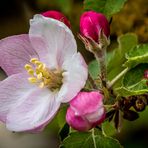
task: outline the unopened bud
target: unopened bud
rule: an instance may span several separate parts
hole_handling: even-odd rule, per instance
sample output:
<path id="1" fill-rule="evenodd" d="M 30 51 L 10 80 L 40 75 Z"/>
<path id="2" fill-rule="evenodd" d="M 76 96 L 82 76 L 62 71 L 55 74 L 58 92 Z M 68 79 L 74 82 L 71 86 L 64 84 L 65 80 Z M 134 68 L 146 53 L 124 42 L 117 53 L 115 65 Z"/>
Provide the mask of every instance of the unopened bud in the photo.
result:
<path id="1" fill-rule="evenodd" d="M 43 12 L 42 15 L 46 17 L 52 18 L 58 20 L 62 22 L 70 28 L 71 28 L 70 22 L 69 21 L 61 12 L 55 11 L 45 11 L 47 12 Z"/>
<path id="2" fill-rule="evenodd" d="M 103 14 L 92 11 L 87 11 L 89 12 L 84 12 L 81 17 L 80 22 L 80 31 L 81 35 L 87 38 L 92 38 L 94 41 L 99 42 L 99 37 L 101 33 L 101 30 L 107 38 L 109 37 L 110 33 L 110 29 L 109 24 L 107 19 Z"/>
<path id="3" fill-rule="evenodd" d="M 79 131 L 86 131 L 100 124 L 104 121 L 105 117 L 105 109 L 103 105 L 103 97 L 101 93 L 99 92 L 81 92 L 70 102 L 70 106 L 67 111 L 66 118 L 67 123 L 73 128 Z"/>
<path id="4" fill-rule="evenodd" d="M 102 49 L 107 47 L 110 43 L 109 37 L 110 33 L 110 29 L 109 24 L 107 19 L 103 14 L 92 11 L 87 11 L 89 12 L 84 12 L 81 17 L 80 22 L 80 32 L 79 37 L 85 45 L 86 49 L 90 51 L 91 52 L 95 52 Z"/>

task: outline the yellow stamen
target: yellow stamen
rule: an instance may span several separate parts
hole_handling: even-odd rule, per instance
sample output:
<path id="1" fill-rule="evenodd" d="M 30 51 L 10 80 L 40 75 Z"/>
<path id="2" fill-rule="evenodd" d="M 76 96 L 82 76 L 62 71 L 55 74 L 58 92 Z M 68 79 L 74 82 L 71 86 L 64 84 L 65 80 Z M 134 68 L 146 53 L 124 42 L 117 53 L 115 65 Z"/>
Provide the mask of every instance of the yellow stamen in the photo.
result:
<path id="1" fill-rule="evenodd" d="M 38 69 L 42 70 L 43 69 L 46 67 L 45 64 L 40 64 L 39 66 L 38 64 Z"/>
<path id="2" fill-rule="evenodd" d="M 37 58 L 33 58 L 29 61 L 34 64 L 35 64 L 36 60 L 37 61 L 39 60 Z"/>
<path id="3" fill-rule="evenodd" d="M 36 83 L 37 81 L 38 80 L 34 77 L 29 77 L 28 79 L 30 83 Z"/>
<path id="4" fill-rule="evenodd" d="M 43 63 L 39 61 L 35 61 L 35 63 L 34 64 L 38 66 L 42 66 L 43 64 Z"/>
<path id="5" fill-rule="evenodd" d="M 52 91 L 54 91 L 60 88 L 62 84 L 62 80 L 63 76 L 62 75 L 62 71 L 58 70 L 49 70 L 44 63 L 43 63 L 36 58 L 33 58 L 29 61 L 33 64 L 27 64 L 24 66 L 30 76 L 28 79 L 29 82 L 35 84 L 36 84 L 41 88 L 46 87 L 48 88 Z"/>
<path id="6" fill-rule="evenodd" d="M 34 70 L 33 69 L 29 69 L 28 72 L 28 74 L 33 75 L 34 75 Z"/>
<path id="7" fill-rule="evenodd" d="M 38 75 L 37 73 L 37 79 L 40 80 L 42 79 L 42 74 L 41 71 Z"/>
<path id="8" fill-rule="evenodd" d="M 27 64 L 24 66 L 27 71 L 33 68 L 32 67 L 32 66 L 28 64 Z"/>

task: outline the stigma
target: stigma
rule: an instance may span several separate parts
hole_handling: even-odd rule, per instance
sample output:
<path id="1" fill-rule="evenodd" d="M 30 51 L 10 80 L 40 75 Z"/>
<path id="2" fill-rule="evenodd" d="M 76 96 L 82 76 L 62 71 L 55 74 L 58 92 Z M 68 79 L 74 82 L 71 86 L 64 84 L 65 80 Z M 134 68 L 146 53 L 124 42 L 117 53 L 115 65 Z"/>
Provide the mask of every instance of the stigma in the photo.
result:
<path id="1" fill-rule="evenodd" d="M 51 69 L 47 68 L 45 64 L 37 59 L 38 58 L 32 58 L 30 61 L 31 64 L 27 64 L 24 66 L 29 75 L 28 80 L 30 83 L 35 84 L 39 86 L 41 88 L 47 87 L 48 88 L 52 91 L 59 89 L 62 85 L 62 78 L 63 80 L 62 71 L 60 70 L 55 69 L 49 70 Z"/>

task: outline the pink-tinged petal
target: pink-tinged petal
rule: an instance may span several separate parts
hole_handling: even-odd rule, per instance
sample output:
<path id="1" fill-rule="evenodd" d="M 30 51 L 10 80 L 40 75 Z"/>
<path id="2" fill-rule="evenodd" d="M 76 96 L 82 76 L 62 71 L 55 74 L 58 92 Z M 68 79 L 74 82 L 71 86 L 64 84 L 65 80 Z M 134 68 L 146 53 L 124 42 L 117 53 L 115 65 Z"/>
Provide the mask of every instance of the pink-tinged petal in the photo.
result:
<path id="1" fill-rule="evenodd" d="M 85 116 L 89 122 L 94 122 L 92 123 L 100 121 L 101 120 L 102 122 L 102 117 L 104 120 L 105 115 L 104 117 L 105 113 L 105 109 L 102 105 L 98 110 L 92 113 L 90 113 L 86 115 Z"/>
<path id="2" fill-rule="evenodd" d="M 51 92 L 50 91 L 50 90 L 46 88 L 40 89 L 42 88 L 39 88 L 37 89 L 29 95 L 21 105 L 14 108 L 10 111 L 7 117 L 6 124 L 7 128 L 10 130 L 19 132 L 20 131 L 25 131 L 36 132 L 40 131 L 52 120 L 59 108 L 60 105 L 61 104 L 56 101 L 56 94 Z"/>
<path id="3" fill-rule="evenodd" d="M 8 37 L 4 39 L 0 40 L 0 66 L 7 74 L 8 75 L 16 74 L 19 73 L 24 72 L 24 65 L 27 63 L 29 63 L 29 60 L 33 57 L 38 57 L 37 53 L 36 52 L 33 48 L 29 40 L 29 38 L 27 34 L 21 34 L 23 35 L 19 35 Z"/>
<path id="4" fill-rule="evenodd" d="M 75 111 L 75 113 L 76 111 L 78 115 L 84 115 L 95 112 L 99 109 L 100 105 L 102 108 L 103 102 L 102 103 L 103 97 L 100 92 L 95 92 L 95 91 L 93 92 L 81 92 L 74 98 L 73 99 L 70 103 L 70 104 Z"/>
<path id="5" fill-rule="evenodd" d="M 77 94 L 84 86 L 86 82 L 88 74 L 88 71 L 87 66 L 83 58 L 80 53 L 77 53 L 63 63 L 62 68 L 66 72 L 63 72 L 63 85 L 60 90 L 59 94 L 59 98 L 60 98 L 62 102 L 68 102 L 74 98 Z"/>
<path id="6" fill-rule="evenodd" d="M 22 73 L 21 74 L 17 74 L 9 76 L 8 78 L 0 82 L 0 121 L 4 122 L 5 124 L 7 116 L 7 115 L 10 111 L 13 107 L 14 108 L 23 102 L 27 96 L 28 97 L 36 88 L 35 85 L 31 85 L 28 81 L 27 79 L 27 75 Z"/>
<path id="7" fill-rule="evenodd" d="M 35 15 L 33 19 L 30 22 L 30 27 L 29 34 L 31 42 L 33 46 L 39 55 L 42 62 L 46 63 L 49 68 L 58 68 L 63 64 L 64 60 L 72 56 L 77 51 L 77 47 L 76 42 L 72 33 L 70 29 L 63 23 L 57 20 L 51 18 L 45 17 L 41 15 Z"/>
<path id="8" fill-rule="evenodd" d="M 89 124 L 89 122 L 85 119 L 80 116 L 75 115 L 75 112 L 69 107 L 66 114 L 66 120 L 71 127 L 79 131 L 86 131 L 90 129 L 91 128 L 91 124 Z"/>

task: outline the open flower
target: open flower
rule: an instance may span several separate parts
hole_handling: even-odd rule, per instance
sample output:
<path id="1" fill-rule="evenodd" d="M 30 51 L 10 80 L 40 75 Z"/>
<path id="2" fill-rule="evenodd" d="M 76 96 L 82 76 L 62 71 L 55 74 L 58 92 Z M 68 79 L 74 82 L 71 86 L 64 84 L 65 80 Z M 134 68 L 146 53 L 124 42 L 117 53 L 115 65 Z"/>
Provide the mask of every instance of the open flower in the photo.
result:
<path id="1" fill-rule="evenodd" d="M 87 77 L 87 67 L 85 62 L 83 58 L 80 53 L 77 53 L 77 47 L 76 42 L 73 35 L 71 31 L 64 23 L 54 19 L 46 17 L 38 14 L 30 21 L 30 27 L 29 34 L 18 35 L 10 37 L 0 40 L 0 64 L 1 68 L 5 71 L 8 76 L 8 78 L 4 80 L 0 83 L 0 120 L 5 123 L 8 129 L 14 131 L 28 131 L 35 132 L 40 131 L 52 120 L 59 108 L 61 103 L 69 102 L 72 98 L 76 96 L 78 92 L 82 89 L 85 84 Z"/>
<path id="2" fill-rule="evenodd" d="M 86 131 L 100 124 L 104 121 L 105 117 L 105 109 L 103 105 L 103 95 L 99 92 L 98 92 L 92 91 L 94 92 L 81 92 L 71 101 L 70 102 L 70 106 L 67 111 L 66 116 L 66 120 L 69 125 L 75 129 L 79 131 Z"/>

